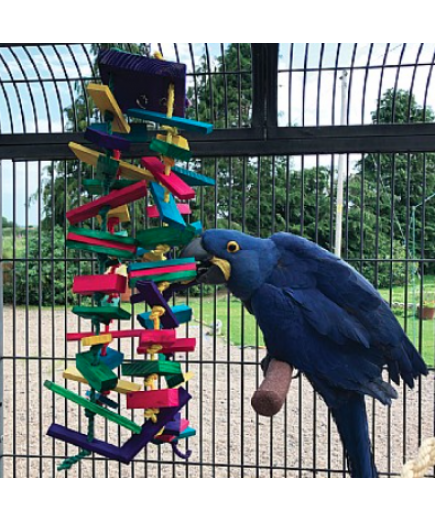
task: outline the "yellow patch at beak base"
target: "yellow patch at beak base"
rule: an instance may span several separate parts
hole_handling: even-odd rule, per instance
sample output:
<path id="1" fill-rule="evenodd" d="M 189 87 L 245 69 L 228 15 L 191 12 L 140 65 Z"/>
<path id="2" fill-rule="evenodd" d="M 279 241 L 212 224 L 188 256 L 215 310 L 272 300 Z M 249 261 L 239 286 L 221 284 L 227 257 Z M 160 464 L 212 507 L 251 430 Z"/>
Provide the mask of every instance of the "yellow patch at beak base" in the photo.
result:
<path id="1" fill-rule="evenodd" d="M 228 261 L 215 257 L 214 257 L 209 261 L 213 264 L 219 267 L 219 268 L 222 272 L 224 275 L 226 281 L 230 280 L 231 272 L 231 267 Z"/>

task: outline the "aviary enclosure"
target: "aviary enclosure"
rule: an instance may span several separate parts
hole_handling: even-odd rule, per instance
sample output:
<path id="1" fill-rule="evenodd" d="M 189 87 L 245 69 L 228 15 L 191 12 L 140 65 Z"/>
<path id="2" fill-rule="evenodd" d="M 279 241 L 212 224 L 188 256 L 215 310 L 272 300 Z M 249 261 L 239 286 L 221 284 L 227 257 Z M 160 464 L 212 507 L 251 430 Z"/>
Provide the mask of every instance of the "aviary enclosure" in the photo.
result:
<path id="1" fill-rule="evenodd" d="M 83 132 L 89 124 L 99 123 L 100 114 L 88 93 L 88 84 L 101 83 L 96 58 L 102 48 L 116 48 L 143 55 L 160 52 L 164 59 L 187 64 L 187 118 L 214 125 L 212 135 L 187 134 L 194 155 L 186 166 L 217 181 L 214 189 L 198 187 L 189 222 L 201 221 L 205 228 L 230 228 L 265 237 L 282 230 L 301 235 L 332 251 L 341 245 L 341 255 L 378 288 L 430 367 L 430 376 L 419 381 L 414 391 L 399 389 L 400 397 L 390 410 L 368 400 L 370 427 L 376 464 L 383 478 L 399 476 L 404 463 L 415 456 L 423 440 L 435 434 L 435 336 L 434 331 L 435 277 L 435 44 L 331 44 L 0 44 L 0 207 L 1 213 L 0 284 L 0 477 L 346 477 L 346 463 L 336 430 L 324 404 L 303 377 L 294 380 L 284 410 L 272 421 L 256 416 L 249 401 L 262 380 L 260 364 L 265 355 L 264 340 L 252 316 L 222 287 L 189 288 L 171 299 L 173 305 L 188 305 L 193 311 L 193 320 L 181 328 L 185 337 L 197 338 L 196 351 L 178 358 L 194 378 L 187 383 L 192 398 L 185 410 L 198 435 L 183 442 L 182 449 L 193 453 L 186 462 L 165 445 L 147 446 L 129 467 L 94 454 L 64 473 L 56 470 L 61 461 L 76 454 L 75 448 L 45 436 L 54 421 L 84 433 L 87 419 L 83 411 L 44 388 L 46 379 L 76 392 L 80 383 L 63 380 L 63 370 L 75 360 L 78 343 L 67 341 L 67 333 L 88 331 L 85 320 L 71 313 L 72 306 L 82 305 L 82 297 L 71 292 L 74 277 L 98 273 L 98 264 L 82 252 L 66 249 L 67 212 L 89 201 L 84 181 L 96 178 L 96 169 L 78 161 L 68 145 L 71 141 L 87 147 Z M 130 204 L 130 223 L 124 226 L 130 237 L 150 226 L 146 199 Z M 117 446 L 127 440 L 124 430 L 107 422 L 99 435 Z M 121 308 L 132 313 L 129 329 L 137 327 L 136 315 L 146 312 L 145 303 L 130 304 L 126 293 Z M 134 164 L 150 151 L 148 145 L 133 144 L 122 158 Z M 131 360 L 136 348 L 132 339 L 118 339 L 115 345 Z M 156 134 L 152 124 L 148 130 L 151 140 Z"/>

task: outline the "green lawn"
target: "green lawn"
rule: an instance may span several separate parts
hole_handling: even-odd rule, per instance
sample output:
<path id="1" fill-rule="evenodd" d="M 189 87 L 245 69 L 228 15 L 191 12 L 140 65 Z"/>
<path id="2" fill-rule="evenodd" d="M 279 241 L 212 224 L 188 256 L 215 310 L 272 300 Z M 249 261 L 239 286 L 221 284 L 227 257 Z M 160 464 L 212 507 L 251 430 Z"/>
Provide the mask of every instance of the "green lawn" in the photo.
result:
<path id="1" fill-rule="evenodd" d="M 10 259 L 14 258 L 16 259 L 25 258 L 26 237 L 26 233 L 24 229 L 17 227 L 15 230 L 15 255 L 14 253 L 13 232 L 13 228 L 4 228 L 3 231 L 2 242 L 3 258 Z M 29 230 L 29 235 L 33 233 L 37 233 L 37 229 Z"/>

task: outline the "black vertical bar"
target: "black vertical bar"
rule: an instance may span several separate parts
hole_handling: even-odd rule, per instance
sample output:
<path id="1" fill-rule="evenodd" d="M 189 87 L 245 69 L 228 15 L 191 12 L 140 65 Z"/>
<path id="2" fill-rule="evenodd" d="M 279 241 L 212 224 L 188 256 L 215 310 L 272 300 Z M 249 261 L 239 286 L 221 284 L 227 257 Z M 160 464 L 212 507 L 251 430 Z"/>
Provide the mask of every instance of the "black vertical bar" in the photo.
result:
<path id="1" fill-rule="evenodd" d="M 2 260 L 3 256 L 3 240 L 1 239 L 0 242 L 0 479 L 4 477 L 4 461 L 3 457 L 4 451 L 4 412 L 3 414 L 4 406 L 4 391 L 3 386 L 4 370 L 3 357 L 4 353 L 3 342 L 3 264 Z M 3 238 L 2 199 L 3 188 L 2 183 L 3 175 L 2 168 L 3 164 L 0 160 L 0 237 Z"/>
<path id="2" fill-rule="evenodd" d="M 17 393 L 16 384 L 16 360 L 17 354 L 16 350 L 17 346 L 17 337 L 16 332 L 17 328 L 16 317 L 16 268 L 17 264 L 16 259 L 16 182 L 16 165 L 14 161 L 13 166 L 13 246 L 13 318 L 12 323 L 13 331 L 12 335 L 13 339 L 13 348 L 12 352 L 13 360 L 13 394 L 12 398 L 13 408 L 13 420 L 12 424 L 14 436 L 12 444 L 14 460 L 13 461 L 13 478 L 17 477 L 17 457 L 16 459 L 17 451 L 16 439 L 17 427 L 17 402 L 16 397 Z"/>
<path id="3" fill-rule="evenodd" d="M 42 379 L 42 306 L 41 299 L 39 299 L 38 304 L 38 389 L 42 389 L 43 380 Z M 44 393 L 41 392 L 39 396 L 39 431 L 38 435 L 39 439 L 39 452 L 40 456 L 39 465 L 39 475 L 42 476 L 43 470 L 43 437 L 46 434 L 42 432 L 43 418 L 43 413 Z M 41 180 L 42 174 L 41 162 L 38 162 L 38 198 L 37 202 L 38 214 L 38 259 L 42 259 L 41 227 L 41 195 L 42 184 Z M 42 295 L 42 265 L 41 261 L 38 261 L 38 290 L 40 295 Z"/>
<path id="4" fill-rule="evenodd" d="M 244 388 L 245 368 L 244 363 L 245 353 L 245 309 L 243 305 L 241 305 L 241 371 L 240 390 L 241 394 L 240 401 L 240 424 L 241 428 L 240 433 L 240 454 L 241 478 L 244 478 Z M 246 170 L 249 166 L 247 166 L 247 159 L 243 157 L 242 162 L 242 228 L 242 232 L 246 233 L 246 202 L 247 198 L 246 193 Z"/>
<path id="5" fill-rule="evenodd" d="M 265 94 L 264 62 L 264 44 L 256 44 L 252 43 L 252 83 L 253 87 L 252 110 L 252 127 L 263 127 L 266 119 Z"/>
<path id="6" fill-rule="evenodd" d="M 252 66 L 253 88 L 252 119 L 252 127 L 262 127 L 266 124 L 270 127 L 277 127 L 277 122 L 278 104 L 277 100 L 278 96 L 278 60 L 279 44 L 271 43 L 267 44 L 252 44 Z"/>
<path id="7" fill-rule="evenodd" d="M 227 407 L 227 477 L 230 477 L 231 449 L 231 402 L 230 398 L 231 388 L 231 367 L 230 363 L 231 359 L 231 329 L 232 325 L 231 316 L 231 294 L 228 289 L 227 294 L 227 366 L 226 364 L 227 379 L 226 399 Z M 233 173 L 233 159 L 229 157 L 228 171 L 229 177 L 228 181 L 229 185 L 228 200 L 228 228 L 231 228 L 232 220 L 232 195 Z"/>
<path id="8" fill-rule="evenodd" d="M 30 454 L 30 385 L 30 375 L 29 358 L 30 354 L 29 349 L 29 272 L 29 231 L 28 208 L 29 195 L 28 186 L 28 161 L 25 164 L 25 244 L 25 258 L 27 259 L 25 265 L 25 278 L 26 296 L 25 319 L 26 323 L 25 330 L 25 348 L 24 350 L 26 358 L 25 368 L 26 380 L 25 386 L 26 408 L 26 452 L 27 456 Z M 26 477 L 30 478 L 30 459 L 27 458 L 26 463 Z"/>

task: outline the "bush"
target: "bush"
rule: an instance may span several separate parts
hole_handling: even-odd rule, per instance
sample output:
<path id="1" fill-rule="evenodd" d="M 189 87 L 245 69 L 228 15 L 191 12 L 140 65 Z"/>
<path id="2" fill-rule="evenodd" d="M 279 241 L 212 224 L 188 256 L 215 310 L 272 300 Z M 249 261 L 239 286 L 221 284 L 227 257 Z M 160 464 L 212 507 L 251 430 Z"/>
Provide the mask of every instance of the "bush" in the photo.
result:
<path id="1" fill-rule="evenodd" d="M 53 304 L 58 305 L 73 304 L 77 302 L 77 298 L 72 292 L 73 277 L 79 273 L 79 263 L 82 275 L 90 273 L 91 262 L 67 262 L 63 260 L 65 256 L 65 237 L 64 230 L 58 226 L 50 233 L 41 231 L 41 249 L 39 250 L 38 234 L 31 234 L 29 241 L 28 259 L 53 259 L 53 261 L 43 261 L 33 260 L 25 261 L 17 259 L 14 263 L 9 263 L 4 266 L 4 303 L 10 303 L 48 306 Z M 71 251 L 66 255 L 73 256 L 73 252 Z M 15 273 L 15 289 L 14 286 L 14 271 Z"/>

